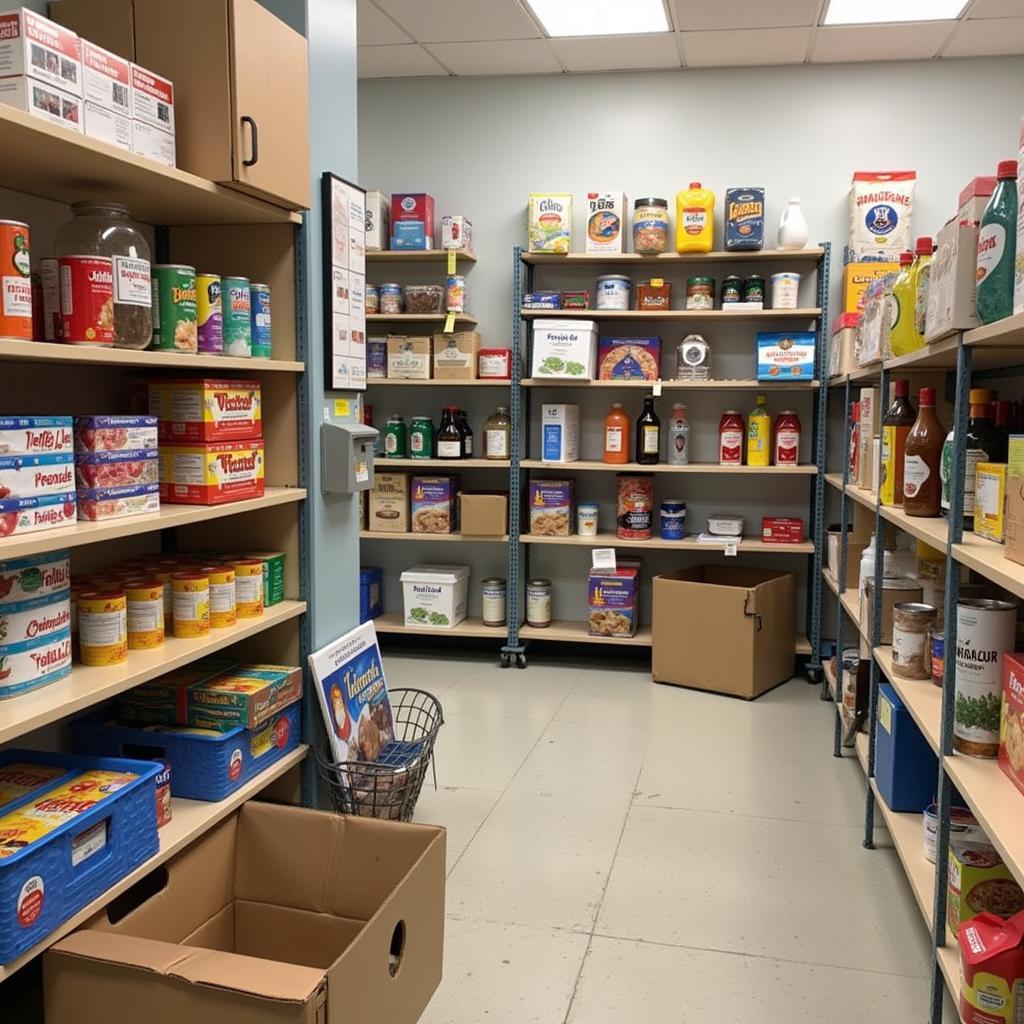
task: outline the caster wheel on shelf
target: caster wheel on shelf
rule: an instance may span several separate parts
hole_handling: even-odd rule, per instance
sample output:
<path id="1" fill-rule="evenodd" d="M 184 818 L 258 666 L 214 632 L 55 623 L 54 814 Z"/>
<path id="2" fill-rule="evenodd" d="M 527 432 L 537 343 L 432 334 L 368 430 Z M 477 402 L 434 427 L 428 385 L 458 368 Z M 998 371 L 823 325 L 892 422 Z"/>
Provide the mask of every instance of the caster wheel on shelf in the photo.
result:
<path id="1" fill-rule="evenodd" d="M 520 669 L 525 669 L 527 666 L 527 661 L 525 653 L 518 653 L 516 661 L 517 667 Z"/>
<path id="2" fill-rule="evenodd" d="M 501 668 L 509 668 L 512 663 L 512 657 L 509 653 L 503 652 L 501 655 Z"/>
<path id="3" fill-rule="evenodd" d="M 807 679 L 809 684 L 814 685 L 820 684 L 822 679 L 821 671 L 817 669 L 807 669 Z"/>

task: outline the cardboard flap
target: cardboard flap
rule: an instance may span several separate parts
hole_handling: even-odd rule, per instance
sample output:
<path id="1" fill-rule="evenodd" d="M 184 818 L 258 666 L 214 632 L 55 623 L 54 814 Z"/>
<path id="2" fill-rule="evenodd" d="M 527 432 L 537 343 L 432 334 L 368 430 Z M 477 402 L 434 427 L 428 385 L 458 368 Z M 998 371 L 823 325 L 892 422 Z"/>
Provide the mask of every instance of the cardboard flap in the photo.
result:
<path id="1" fill-rule="evenodd" d="M 51 947 L 51 951 L 87 959 L 125 965 L 159 974 L 170 974 L 178 964 L 189 956 L 193 951 L 177 944 L 95 930 L 80 930 L 72 933 Z"/>

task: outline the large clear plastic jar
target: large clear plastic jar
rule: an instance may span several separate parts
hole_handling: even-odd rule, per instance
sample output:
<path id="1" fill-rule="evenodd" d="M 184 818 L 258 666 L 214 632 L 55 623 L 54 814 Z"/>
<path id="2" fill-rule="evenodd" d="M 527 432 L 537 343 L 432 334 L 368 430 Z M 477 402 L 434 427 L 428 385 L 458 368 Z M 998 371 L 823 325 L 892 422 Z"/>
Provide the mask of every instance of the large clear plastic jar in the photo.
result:
<path id="1" fill-rule="evenodd" d="M 55 244 L 55 256 L 96 255 L 111 257 L 113 265 L 115 346 L 128 349 L 145 349 L 152 339 L 151 255 L 149 244 L 140 230 L 132 221 L 127 207 L 117 202 L 90 202 L 72 203 L 72 218 L 59 229 Z"/>

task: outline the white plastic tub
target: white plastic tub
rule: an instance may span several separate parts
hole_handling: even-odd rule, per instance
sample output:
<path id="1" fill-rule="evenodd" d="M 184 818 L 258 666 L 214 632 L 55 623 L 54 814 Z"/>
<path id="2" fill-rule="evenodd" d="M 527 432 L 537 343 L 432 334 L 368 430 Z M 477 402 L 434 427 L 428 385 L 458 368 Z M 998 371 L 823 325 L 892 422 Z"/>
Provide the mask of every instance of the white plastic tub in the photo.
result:
<path id="1" fill-rule="evenodd" d="M 453 565 L 418 564 L 403 572 L 400 577 L 403 588 L 405 626 L 443 630 L 452 629 L 466 618 L 468 586 L 470 571 L 469 566 Z"/>

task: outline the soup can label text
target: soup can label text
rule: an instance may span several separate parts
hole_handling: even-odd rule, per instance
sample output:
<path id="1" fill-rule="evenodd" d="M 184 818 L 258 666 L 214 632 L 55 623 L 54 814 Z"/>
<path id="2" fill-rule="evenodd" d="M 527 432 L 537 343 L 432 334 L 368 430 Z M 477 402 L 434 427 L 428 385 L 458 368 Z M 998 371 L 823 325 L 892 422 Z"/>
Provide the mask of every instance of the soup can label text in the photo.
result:
<path id="1" fill-rule="evenodd" d="M 194 268 L 183 265 L 154 265 L 153 270 L 153 349 L 194 354 L 197 350 L 197 280 Z"/>
<path id="2" fill-rule="evenodd" d="M 65 343 L 105 346 L 112 346 L 114 338 L 113 261 L 108 257 L 86 255 L 63 256 L 59 260 L 61 319 L 61 338 Z"/>
<path id="3" fill-rule="evenodd" d="M 247 278 L 233 277 L 224 277 L 222 283 L 223 355 L 248 358 L 252 353 L 252 335 L 250 282 Z"/>
<path id="4" fill-rule="evenodd" d="M 197 294 L 197 328 L 199 352 L 211 354 L 221 354 L 223 347 L 222 294 L 222 283 L 219 275 L 201 273 L 196 276 Z"/>

